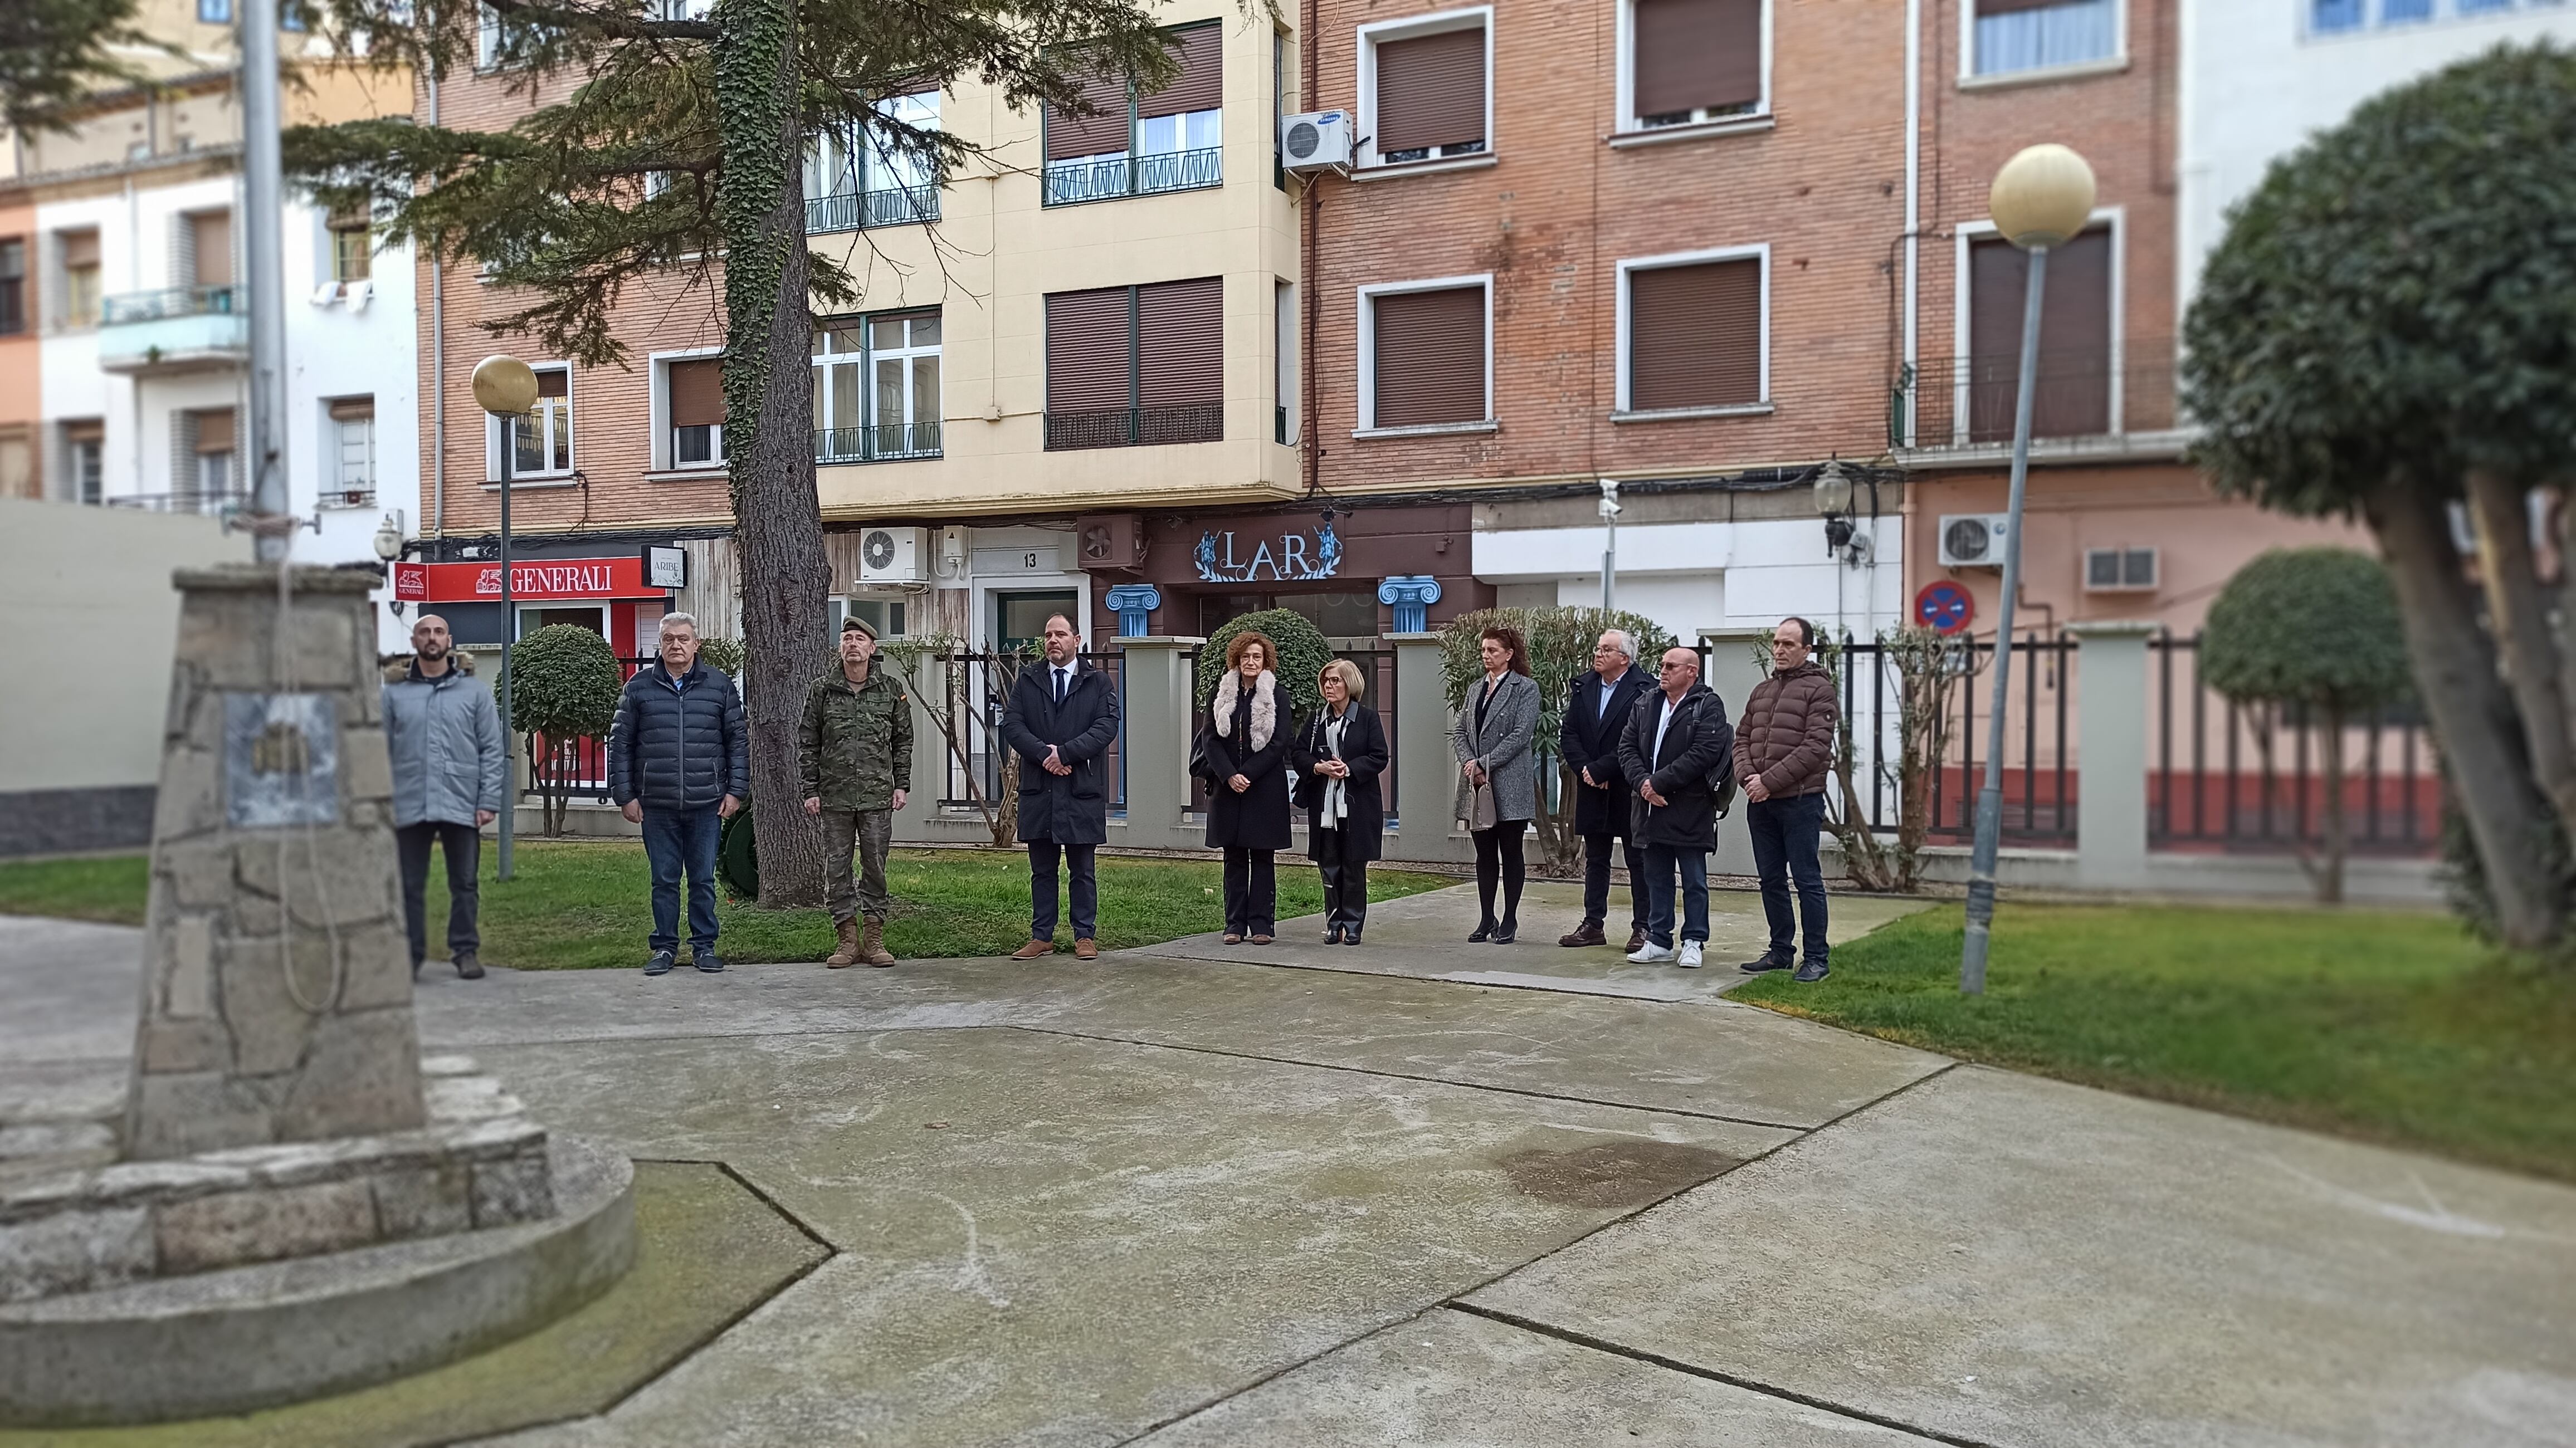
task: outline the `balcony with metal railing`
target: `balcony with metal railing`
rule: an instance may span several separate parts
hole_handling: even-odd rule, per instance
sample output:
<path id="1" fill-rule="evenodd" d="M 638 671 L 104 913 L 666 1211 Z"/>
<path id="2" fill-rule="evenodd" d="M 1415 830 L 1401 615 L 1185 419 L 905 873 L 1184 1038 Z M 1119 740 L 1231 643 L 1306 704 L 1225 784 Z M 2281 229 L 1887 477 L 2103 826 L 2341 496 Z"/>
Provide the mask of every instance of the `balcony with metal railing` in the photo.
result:
<path id="1" fill-rule="evenodd" d="M 1059 450 L 1174 444 L 1219 441 L 1223 434 L 1223 406 L 1219 404 L 1196 404 L 1179 406 L 1046 412 L 1044 419 L 1044 449 Z"/>
<path id="2" fill-rule="evenodd" d="M 109 297 L 104 300 L 98 332 L 99 365 L 103 371 L 132 376 L 149 376 L 244 365 L 248 352 L 246 301 L 240 288 L 228 285 L 171 288 Z"/>
<path id="3" fill-rule="evenodd" d="M 2115 348 L 2080 352 L 2042 352 L 2037 369 L 2033 419 L 2033 451 L 2039 456 L 2172 452 L 2184 441 L 2176 402 L 2175 349 L 2170 339 L 2132 339 Z M 1889 448 L 1917 462 L 1979 462 L 2009 454 L 2018 395 L 2019 358 L 2008 355 L 1928 359 L 1901 371 L 1889 390 Z"/>
<path id="4" fill-rule="evenodd" d="M 940 186 L 932 184 L 856 192 L 837 192 L 809 198 L 806 203 L 806 231 L 810 235 L 931 222 L 940 220 Z"/>
<path id="5" fill-rule="evenodd" d="M 250 499 L 244 494 L 232 492 L 184 491 L 164 493 L 115 495 L 100 500 L 106 507 L 148 512 L 224 517 L 243 512 L 250 506 Z"/>
<path id="6" fill-rule="evenodd" d="M 1128 156 L 1091 157 L 1051 163 L 1045 169 L 1043 203 L 1050 207 L 1222 186 L 1223 179 L 1222 147 Z"/>
<path id="7" fill-rule="evenodd" d="M 941 425 L 936 421 L 820 429 L 814 430 L 815 461 L 820 465 L 930 459 L 942 456 Z"/>

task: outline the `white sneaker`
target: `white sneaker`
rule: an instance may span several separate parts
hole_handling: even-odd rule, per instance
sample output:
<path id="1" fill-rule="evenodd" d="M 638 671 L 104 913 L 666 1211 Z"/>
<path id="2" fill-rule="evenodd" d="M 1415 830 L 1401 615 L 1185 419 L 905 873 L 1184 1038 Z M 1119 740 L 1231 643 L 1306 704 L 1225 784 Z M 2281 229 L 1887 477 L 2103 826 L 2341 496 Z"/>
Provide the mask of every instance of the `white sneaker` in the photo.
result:
<path id="1" fill-rule="evenodd" d="M 1678 968 L 1691 969 L 1698 969 L 1703 967 L 1703 947 L 1701 942 L 1694 940 L 1685 940 L 1681 945 L 1677 962 Z"/>
<path id="2" fill-rule="evenodd" d="M 1628 954 L 1625 958 L 1629 963 L 1646 964 L 1670 962 L 1676 959 L 1674 949 L 1654 944 L 1650 939 L 1636 951 Z"/>

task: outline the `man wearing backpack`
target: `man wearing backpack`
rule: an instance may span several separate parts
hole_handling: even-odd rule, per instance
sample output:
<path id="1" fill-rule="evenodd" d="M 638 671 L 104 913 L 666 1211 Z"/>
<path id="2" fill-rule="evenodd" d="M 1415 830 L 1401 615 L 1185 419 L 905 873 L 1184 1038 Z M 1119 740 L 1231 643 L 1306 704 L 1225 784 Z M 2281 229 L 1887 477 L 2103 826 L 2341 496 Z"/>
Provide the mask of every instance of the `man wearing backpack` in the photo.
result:
<path id="1" fill-rule="evenodd" d="M 1714 848 L 1720 789 L 1733 746 L 1733 732 L 1721 699 L 1699 681 L 1700 663 L 1696 650 L 1676 646 L 1661 656 L 1658 689 L 1640 698 L 1632 708 L 1619 742 L 1621 773 L 1633 789 L 1631 839 L 1643 844 L 1649 907 L 1646 942 L 1625 958 L 1639 964 L 1670 962 L 1689 969 L 1701 968 L 1709 932 L 1707 857 Z M 1680 881 L 1681 929 L 1677 950 L 1675 934 L 1675 875 Z"/>
<path id="2" fill-rule="evenodd" d="M 1767 952 L 1739 968 L 1753 974 L 1795 966 L 1795 981 L 1814 982 L 1828 975 L 1827 912 L 1819 855 L 1827 782 L 1833 763 L 1839 713 L 1833 677 L 1812 659 L 1814 628 L 1807 620 L 1794 616 L 1781 621 L 1772 638 L 1772 673 L 1747 697 L 1742 728 L 1735 736 L 1733 766 L 1747 801 L 1747 820 L 1770 934 Z M 1792 953 L 1802 926 L 1804 961 Z M 1795 881 L 1798 910 L 1791 914 L 1791 880 Z"/>

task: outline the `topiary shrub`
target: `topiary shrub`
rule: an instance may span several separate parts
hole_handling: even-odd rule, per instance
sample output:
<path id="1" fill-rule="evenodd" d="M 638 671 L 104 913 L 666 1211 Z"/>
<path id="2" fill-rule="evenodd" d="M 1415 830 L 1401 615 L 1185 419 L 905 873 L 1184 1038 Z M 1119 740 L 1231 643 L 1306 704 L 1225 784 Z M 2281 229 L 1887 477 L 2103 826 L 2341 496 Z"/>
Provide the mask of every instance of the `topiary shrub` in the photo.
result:
<path id="1" fill-rule="evenodd" d="M 2272 712 L 2292 727 L 2313 724 L 2319 732 L 2324 794 L 2322 850 L 2314 861 L 2302 856 L 2321 901 L 2340 900 L 2348 835 L 2344 794 L 2344 732 L 2346 724 L 2408 693 L 2410 677 L 2395 593 L 2383 564 L 2369 555 L 2335 547 L 2271 550 L 2248 563 L 2229 580 L 2211 606 L 2199 655 L 2200 680 L 2233 701 Z M 2258 726 L 2256 737 L 2268 752 L 2272 732 Z"/>
<path id="2" fill-rule="evenodd" d="M 542 799 L 545 834 L 561 835 L 569 795 L 579 774 L 583 748 L 604 749 L 625 678 L 618 657 L 601 634 L 573 625 L 557 624 L 538 629 L 510 647 L 511 729 L 528 737 L 528 755 Z"/>
<path id="3" fill-rule="evenodd" d="M 1613 627 L 1628 631 L 1637 642 L 1639 663 L 1651 674 L 1661 654 L 1677 641 L 1651 618 L 1628 612 L 1606 612 L 1598 608 L 1561 605 L 1542 608 L 1485 609 L 1460 615 L 1440 630 L 1444 689 L 1451 710 L 1463 707 L 1470 687 L 1483 673 L 1479 642 L 1484 629 L 1498 625 L 1518 629 L 1527 643 L 1534 680 L 1540 686 L 1541 712 L 1535 746 L 1542 758 L 1538 826 L 1543 867 L 1551 873 L 1569 873 L 1581 846 L 1573 830 L 1574 783 L 1555 753 L 1570 680 L 1591 667 L 1592 648 L 1602 632 Z M 1566 775 L 1552 793 L 1544 786 L 1544 771 L 1551 762 Z"/>
<path id="4" fill-rule="evenodd" d="M 1260 632 L 1276 643 L 1281 657 L 1270 666 L 1295 704 L 1299 718 L 1310 717 L 1322 704 L 1318 681 L 1320 670 L 1336 656 L 1318 628 L 1301 614 L 1285 609 L 1270 609 L 1237 616 L 1213 632 L 1198 654 L 1196 704 L 1202 712 L 1209 706 L 1225 669 L 1227 648 L 1235 637 L 1246 632 Z"/>
<path id="5" fill-rule="evenodd" d="M 698 661 L 707 667 L 721 671 L 741 685 L 746 654 L 740 641 L 731 639 L 704 638 L 700 641 Z"/>

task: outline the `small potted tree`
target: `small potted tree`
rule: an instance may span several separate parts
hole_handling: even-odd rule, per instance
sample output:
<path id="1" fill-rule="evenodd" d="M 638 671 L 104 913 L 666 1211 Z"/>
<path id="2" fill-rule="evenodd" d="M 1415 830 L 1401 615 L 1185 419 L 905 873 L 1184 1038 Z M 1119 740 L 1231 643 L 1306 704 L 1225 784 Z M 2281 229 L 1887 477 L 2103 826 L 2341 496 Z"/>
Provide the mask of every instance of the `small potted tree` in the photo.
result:
<path id="1" fill-rule="evenodd" d="M 2211 606 L 2200 651 L 2201 680 L 2235 703 L 2273 712 L 2289 724 L 2311 723 L 2318 729 L 2324 799 L 2317 856 L 2300 856 L 2322 902 L 2340 901 L 2349 839 L 2345 794 L 2344 731 L 2353 721 L 2405 695 L 2410 679 L 2395 594 L 2384 566 L 2370 555 L 2340 548 L 2315 547 L 2267 551 L 2233 575 Z M 2271 730 L 2257 731 L 2268 751 Z"/>
<path id="2" fill-rule="evenodd" d="M 533 781 L 540 790 L 545 835 L 561 836 L 567 805 L 587 749 L 604 759 L 605 737 L 611 727 L 624 679 L 618 656 L 599 633 L 574 625 L 556 624 L 536 630 L 511 647 L 511 729 L 527 738 Z"/>

